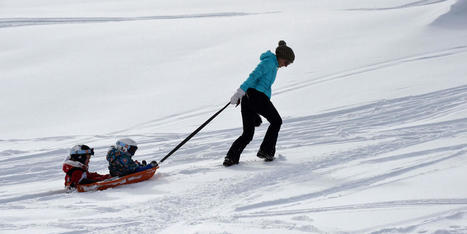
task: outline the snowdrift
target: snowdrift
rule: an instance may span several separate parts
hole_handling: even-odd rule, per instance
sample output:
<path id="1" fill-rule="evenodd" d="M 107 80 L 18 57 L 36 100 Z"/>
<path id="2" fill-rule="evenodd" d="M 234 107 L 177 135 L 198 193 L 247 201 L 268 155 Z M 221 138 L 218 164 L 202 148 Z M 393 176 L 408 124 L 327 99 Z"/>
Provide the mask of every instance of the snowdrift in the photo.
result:
<path id="1" fill-rule="evenodd" d="M 441 27 L 457 29 L 467 29 L 467 1 L 463 0 L 459 0 L 454 4 L 452 5 L 448 13 L 442 15 L 433 22 L 432 25 Z"/>

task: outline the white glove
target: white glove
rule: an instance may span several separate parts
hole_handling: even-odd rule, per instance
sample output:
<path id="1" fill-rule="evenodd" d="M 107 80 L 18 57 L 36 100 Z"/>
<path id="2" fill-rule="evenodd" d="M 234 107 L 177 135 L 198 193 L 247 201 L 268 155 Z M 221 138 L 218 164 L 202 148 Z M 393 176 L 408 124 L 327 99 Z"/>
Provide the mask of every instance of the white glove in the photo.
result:
<path id="1" fill-rule="evenodd" d="M 238 88 L 236 92 L 231 98 L 230 103 L 233 105 L 237 105 L 239 104 L 241 99 L 245 94 L 245 92 L 240 88 Z"/>

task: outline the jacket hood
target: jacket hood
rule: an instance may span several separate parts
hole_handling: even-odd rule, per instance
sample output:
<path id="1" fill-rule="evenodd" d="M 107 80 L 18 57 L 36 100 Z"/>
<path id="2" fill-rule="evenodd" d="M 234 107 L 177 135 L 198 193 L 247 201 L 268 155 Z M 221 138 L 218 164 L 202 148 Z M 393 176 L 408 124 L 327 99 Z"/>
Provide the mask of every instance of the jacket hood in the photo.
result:
<path id="1" fill-rule="evenodd" d="M 276 55 L 269 50 L 267 51 L 262 54 L 261 53 L 260 59 L 261 61 L 266 60 L 271 60 L 276 59 L 277 61 L 276 56 Z"/>
<path id="2" fill-rule="evenodd" d="M 80 162 L 71 160 L 71 157 L 69 156 L 67 156 L 63 164 L 63 168 L 62 168 L 65 173 L 66 173 L 70 170 L 75 167 L 84 169 L 85 170 L 89 169 L 88 168 L 88 166 Z"/>
<path id="3" fill-rule="evenodd" d="M 269 62 L 275 64 L 275 66 L 278 66 L 279 65 L 277 59 L 276 55 L 269 50 L 267 51 L 262 54 L 261 53 L 260 59 L 263 63 L 263 61 L 265 62 Z"/>

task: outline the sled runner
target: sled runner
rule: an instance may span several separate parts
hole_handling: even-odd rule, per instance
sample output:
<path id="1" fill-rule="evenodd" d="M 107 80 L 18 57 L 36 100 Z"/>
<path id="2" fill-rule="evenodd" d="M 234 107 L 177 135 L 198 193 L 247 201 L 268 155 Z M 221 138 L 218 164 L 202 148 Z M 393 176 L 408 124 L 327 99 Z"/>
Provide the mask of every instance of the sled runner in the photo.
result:
<path id="1" fill-rule="evenodd" d="M 103 190 L 121 185 L 128 184 L 137 183 L 151 178 L 159 167 L 155 167 L 146 170 L 121 177 L 113 177 L 109 179 L 90 184 L 81 184 L 77 186 L 77 191 L 80 192 L 94 191 L 99 190 Z"/>

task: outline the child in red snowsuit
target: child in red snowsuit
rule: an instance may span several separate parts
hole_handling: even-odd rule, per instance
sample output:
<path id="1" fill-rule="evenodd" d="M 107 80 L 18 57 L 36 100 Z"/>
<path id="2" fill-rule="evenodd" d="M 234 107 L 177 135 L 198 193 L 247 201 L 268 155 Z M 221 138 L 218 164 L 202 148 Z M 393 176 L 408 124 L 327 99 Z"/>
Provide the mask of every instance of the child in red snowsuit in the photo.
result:
<path id="1" fill-rule="evenodd" d="M 70 154 L 66 159 L 63 164 L 63 170 L 66 174 L 65 181 L 65 185 L 67 189 L 75 188 L 79 184 L 88 184 L 101 181 L 112 177 L 109 174 L 103 175 L 96 173 L 92 173 L 88 171 L 88 166 L 90 158 L 94 153 L 93 149 L 86 145 L 76 145 L 71 149 Z"/>

